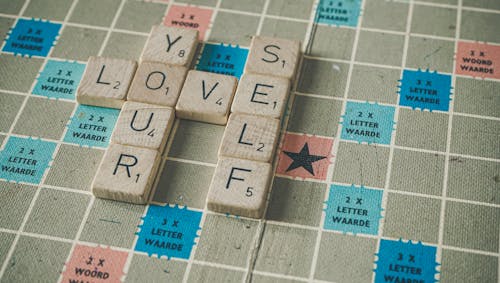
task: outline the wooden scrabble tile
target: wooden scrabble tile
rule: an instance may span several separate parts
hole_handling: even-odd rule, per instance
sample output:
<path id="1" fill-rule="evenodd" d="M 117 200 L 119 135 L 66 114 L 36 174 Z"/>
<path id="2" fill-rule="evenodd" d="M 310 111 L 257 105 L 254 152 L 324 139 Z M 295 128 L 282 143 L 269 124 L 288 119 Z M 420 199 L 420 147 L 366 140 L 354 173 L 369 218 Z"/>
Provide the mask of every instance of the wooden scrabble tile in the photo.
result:
<path id="1" fill-rule="evenodd" d="M 176 107 L 176 116 L 180 118 L 193 120 L 222 125 L 226 124 L 231 104 L 237 84 L 237 79 L 232 76 L 223 75 L 200 71 L 191 70 L 188 73 Z"/>
<path id="2" fill-rule="evenodd" d="M 151 32 L 142 53 L 140 60 L 142 61 L 152 61 L 175 65 L 179 65 L 189 67 L 196 49 L 198 42 L 198 31 L 193 29 L 186 29 L 175 27 L 169 27 L 162 25 L 157 25 L 152 27 Z"/>
<path id="3" fill-rule="evenodd" d="M 261 218 L 264 211 L 268 192 L 271 175 L 271 164 L 241 159 L 223 157 L 219 159 L 212 181 L 207 198 L 207 206 L 210 210 L 222 213 L 227 213 L 246 217 Z"/>
<path id="4" fill-rule="evenodd" d="M 102 160 L 92 185 L 92 192 L 97 197 L 132 203 L 143 204 L 147 202 L 156 173 L 159 162 L 159 154 L 156 150 L 115 144 L 110 144 Z"/>
<path id="5" fill-rule="evenodd" d="M 121 144 L 126 145 L 149 148 L 157 150 L 161 152 L 165 144 L 175 118 L 173 108 L 135 102 L 126 101 L 121 111 L 113 133 L 111 139 L 111 143 Z"/>
<path id="6" fill-rule="evenodd" d="M 274 152 L 278 138 L 280 122 L 277 119 L 236 113 L 231 115 L 225 130 L 219 150 L 219 157 L 222 156 L 240 158 L 270 163 L 273 158 Z"/>
<path id="7" fill-rule="evenodd" d="M 293 79 L 299 60 L 300 46 L 300 42 L 284 39 L 258 36 L 254 36 L 251 43 L 249 55 L 247 61 L 245 72 L 257 73 L 262 74 L 283 77 L 290 79 Z"/>
<path id="8" fill-rule="evenodd" d="M 175 107 L 177 101 L 187 72 L 187 68 L 182 66 L 169 65 L 157 62 L 142 62 L 139 65 L 131 85 L 127 96 L 127 100 L 173 107 Z"/>
<path id="9" fill-rule="evenodd" d="M 135 72 L 137 65 L 135 61 L 102 57 L 90 57 L 87 64 L 86 68 L 77 91 L 77 101 L 81 104 L 85 104 L 104 107 L 116 108 L 120 109 L 125 101 L 127 92 Z"/>
<path id="10" fill-rule="evenodd" d="M 265 116 L 268 117 L 280 119 L 285 109 L 289 91 L 290 81 L 285 78 L 262 75 L 257 74 L 245 73 L 242 77 L 238 84 L 236 92 L 231 108 L 231 113 L 240 113 Z"/>

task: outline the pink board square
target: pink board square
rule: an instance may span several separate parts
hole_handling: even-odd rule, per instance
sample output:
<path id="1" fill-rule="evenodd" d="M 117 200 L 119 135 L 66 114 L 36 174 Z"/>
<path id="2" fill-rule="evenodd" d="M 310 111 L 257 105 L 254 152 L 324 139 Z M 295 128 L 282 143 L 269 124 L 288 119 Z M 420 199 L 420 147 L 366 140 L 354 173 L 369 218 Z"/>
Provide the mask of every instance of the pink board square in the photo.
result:
<path id="1" fill-rule="evenodd" d="M 171 26 L 175 27 L 195 29 L 199 31 L 199 40 L 204 40 L 205 34 L 209 27 L 213 11 L 210 9 L 201 8 L 189 6 L 172 5 L 167 14 L 164 20 L 163 24 L 167 26 Z"/>
<path id="2" fill-rule="evenodd" d="M 295 177 L 304 178 L 309 178 L 321 180 L 326 180 L 328 169 L 331 162 L 331 152 L 333 144 L 333 139 L 329 138 L 310 136 L 299 134 L 285 133 L 282 147 L 279 156 L 278 165 L 276 171 L 279 174 Z"/>
<path id="3" fill-rule="evenodd" d="M 127 259 L 128 253 L 120 251 L 114 251 L 109 248 L 97 247 L 93 247 L 81 245 L 76 245 L 71 257 L 66 266 L 63 276 L 62 282 L 121 282 L 121 278 L 123 275 L 123 269 Z"/>
<path id="4" fill-rule="evenodd" d="M 473 76 L 473 77 L 492 78 L 500 79 L 500 46 L 491 45 L 482 43 L 464 42 L 458 42 L 458 45 L 456 59 L 457 60 L 456 67 L 456 72 L 457 74 Z"/>

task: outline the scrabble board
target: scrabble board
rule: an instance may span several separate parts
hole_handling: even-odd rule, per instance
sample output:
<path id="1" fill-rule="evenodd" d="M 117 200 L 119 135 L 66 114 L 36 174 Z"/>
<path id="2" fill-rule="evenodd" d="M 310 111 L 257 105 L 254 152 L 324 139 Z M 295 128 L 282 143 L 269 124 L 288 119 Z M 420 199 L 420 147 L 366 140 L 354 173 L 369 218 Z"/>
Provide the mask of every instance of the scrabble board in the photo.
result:
<path id="1" fill-rule="evenodd" d="M 0 65 L 0 281 L 5 282 L 449 282 L 498 282 L 500 266 L 500 75 L 500 2 L 496 0 L 167 0 L 150 1 L 112 0 L 0 0 L 0 31 L 2 38 Z M 89 190 L 118 118 L 119 110 L 76 104 L 75 94 L 90 55 L 138 60 L 152 26 L 159 24 L 199 30 L 200 45 L 189 68 L 241 77 L 244 71 L 252 35 L 261 35 L 302 41 L 302 57 L 281 125 L 279 146 L 273 163 L 273 179 L 264 218 L 256 219 L 212 212 L 206 207 L 206 198 L 218 158 L 217 154 L 225 126 L 175 119 L 148 205 L 137 205 L 95 198 Z"/>

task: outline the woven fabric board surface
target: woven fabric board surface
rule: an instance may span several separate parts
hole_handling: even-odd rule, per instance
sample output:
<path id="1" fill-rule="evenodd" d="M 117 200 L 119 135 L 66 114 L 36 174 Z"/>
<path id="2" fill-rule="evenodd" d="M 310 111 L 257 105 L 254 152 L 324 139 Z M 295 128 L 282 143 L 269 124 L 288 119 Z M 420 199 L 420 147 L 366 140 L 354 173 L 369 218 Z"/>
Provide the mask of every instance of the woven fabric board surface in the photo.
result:
<path id="1" fill-rule="evenodd" d="M 419 282 L 495 282 L 499 281 L 500 221 L 500 0 L 171 0 L 159 1 L 101 0 L 0 0 L 0 33 L 3 39 L 0 55 L 0 282 Z M 201 43 L 191 68 L 241 77 L 245 65 L 252 35 L 261 35 L 301 40 L 303 56 L 282 123 L 279 147 L 273 164 L 274 176 L 265 216 L 259 220 L 207 211 L 206 197 L 217 160 L 217 152 L 225 127 L 177 119 L 167 144 L 149 205 L 133 205 L 94 198 L 89 188 L 115 125 L 119 110 L 78 105 L 74 96 L 89 56 L 104 56 L 138 60 L 150 30 L 156 24 L 198 29 Z M 322 157 L 310 164 L 312 169 L 291 166 L 298 153 Z"/>

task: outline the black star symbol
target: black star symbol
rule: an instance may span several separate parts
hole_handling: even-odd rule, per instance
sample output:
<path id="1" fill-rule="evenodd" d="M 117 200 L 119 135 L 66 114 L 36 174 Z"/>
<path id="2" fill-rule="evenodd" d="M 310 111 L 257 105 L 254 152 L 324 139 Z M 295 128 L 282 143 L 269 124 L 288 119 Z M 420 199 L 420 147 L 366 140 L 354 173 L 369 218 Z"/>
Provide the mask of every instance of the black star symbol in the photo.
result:
<path id="1" fill-rule="evenodd" d="M 313 170 L 312 163 L 323 159 L 327 157 L 324 156 L 310 155 L 309 152 L 308 144 L 306 142 L 299 153 L 290 152 L 284 151 L 285 154 L 293 160 L 293 161 L 289 166 L 286 171 L 287 172 L 293 170 L 297 168 L 302 167 L 314 176 L 314 172 Z"/>

